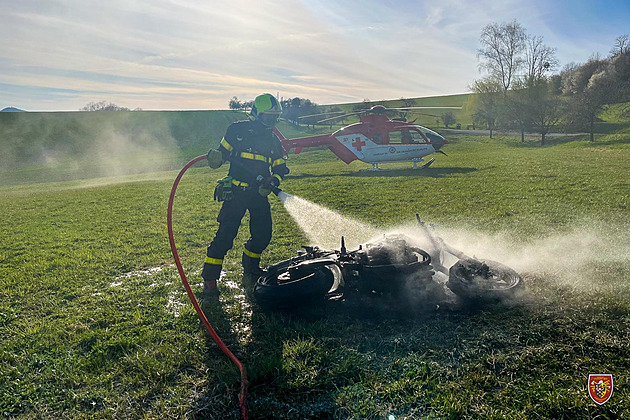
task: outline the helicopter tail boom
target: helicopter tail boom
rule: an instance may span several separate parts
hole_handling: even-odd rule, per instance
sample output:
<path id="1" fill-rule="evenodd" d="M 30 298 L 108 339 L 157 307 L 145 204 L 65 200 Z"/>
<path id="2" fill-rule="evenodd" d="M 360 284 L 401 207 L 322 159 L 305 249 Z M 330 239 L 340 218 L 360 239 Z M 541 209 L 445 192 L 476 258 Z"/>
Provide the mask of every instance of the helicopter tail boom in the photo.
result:
<path id="1" fill-rule="evenodd" d="M 287 154 L 294 148 L 294 154 L 298 154 L 305 148 L 327 146 L 336 156 L 346 163 L 350 163 L 358 158 L 336 139 L 332 136 L 327 134 L 291 139 L 284 137 L 280 131 L 274 128 L 274 132 L 280 140 L 285 151 Z"/>

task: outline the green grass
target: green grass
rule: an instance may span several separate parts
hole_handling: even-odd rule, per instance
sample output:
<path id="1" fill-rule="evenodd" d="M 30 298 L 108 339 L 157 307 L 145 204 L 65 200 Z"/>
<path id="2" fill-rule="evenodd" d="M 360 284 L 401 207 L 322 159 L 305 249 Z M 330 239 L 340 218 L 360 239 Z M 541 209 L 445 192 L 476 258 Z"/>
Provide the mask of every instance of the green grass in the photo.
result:
<path id="1" fill-rule="evenodd" d="M 221 302 L 203 304 L 214 327 L 248 368 L 251 418 L 442 418 L 577 419 L 630 417 L 630 336 L 630 268 L 628 243 L 630 178 L 630 149 L 627 132 L 599 136 L 594 144 L 584 140 L 559 140 L 541 149 L 534 139 L 522 146 L 519 138 L 456 137 L 432 167 L 423 171 L 360 172 L 370 166 L 359 161 L 346 166 L 325 149 L 290 156 L 291 176 L 282 186 L 284 190 L 383 229 L 413 222 L 415 213 L 449 231 L 461 229 L 525 244 L 577 232 L 588 231 L 618 246 L 602 259 L 595 258 L 573 277 L 546 269 L 525 270 L 527 294 L 515 303 L 401 313 L 384 304 L 364 307 L 336 302 L 294 314 L 263 312 L 241 284 L 240 249 L 248 236 L 246 220 L 226 260 L 227 277 L 221 284 Z M 165 225 L 167 199 L 176 171 L 133 176 L 0 187 L 0 239 L 0 414 L 11 418 L 238 418 L 239 373 L 204 332 L 189 302 L 172 263 Z M 200 292 L 199 274 L 205 250 L 214 233 L 219 205 L 212 201 L 212 187 L 226 171 L 203 168 L 190 169 L 179 186 L 174 215 L 177 246 L 195 291 Z M 277 199 L 271 198 L 274 215 L 274 238 L 262 261 L 268 264 L 291 256 L 307 240 Z M 612 399 L 600 408 L 589 399 L 585 385 L 588 373 L 614 373 L 616 389 Z M 528 257 L 546 259 L 543 249 Z M 570 258 L 576 249 L 567 248 L 562 254 Z"/>
<path id="2" fill-rule="evenodd" d="M 290 156 L 291 177 L 282 186 L 289 192 L 384 229 L 413 222 L 415 212 L 449 231 L 465 230 L 492 239 L 510 237 L 509 243 L 542 244 L 546 238 L 569 236 L 565 257 L 571 260 L 576 240 L 593 246 L 597 257 L 579 271 L 524 270 L 528 295 L 516 303 L 405 314 L 385 308 L 332 304 L 297 315 L 261 312 L 240 284 L 239 249 L 249 234 L 243 228 L 227 260 L 221 303 L 204 305 L 214 326 L 248 367 L 252 418 L 409 418 L 618 418 L 630 415 L 627 375 L 629 351 L 627 328 L 630 317 L 628 248 L 629 138 L 627 120 L 619 105 L 606 109 L 595 144 L 579 138 L 551 138 L 543 149 L 534 138 L 521 145 L 519 138 L 450 137 L 449 154 L 424 171 L 361 172 L 366 163 L 343 164 L 324 149 Z M 238 373 L 202 330 L 173 268 L 165 228 L 165 205 L 175 172 L 150 172 L 159 168 L 178 168 L 220 140 L 201 129 L 188 134 L 185 126 L 206 127 L 215 133 L 241 115 L 229 113 L 210 118 L 204 113 L 168 114 L 170 123 L 159 125 L 160 114 L 134 113 L 141 120 L 118 121 L 132 133 L 143 133 L 148 120 L 153 134 L 113 144 L 125 146 L 105 158 L 78 149 L 55 157 L 52 164 L 34 164 L 2 169 L 3 184 L 32 184 L 0 187 L 2 245 L 0 252 L 0 414 L 25 418 L 162 418 L 166 417 L 237 418 Z M 204 251 L 215 230 L 218 205 L 210 199 L 214 181 L 226 172 L 192 168 L 182 182 L 175 205 L 176 236 L 182 259 L 193 283 L 197 283 Z M 292 256 L 306 239 L 278 201 L 272 198 L 275 222 L 274 239 L 262 261 L 269 263 Z M 586 375 L 605 371 L 615 374 L 615 394 L 610 402 L 599 408 L 586 395 Z M 281 129 L 289 138 L 327 131 L 282 125 Z M 42 114 L 37 136 L 55 126 Z M 98 115 L 89 115 L 98 130 L 109 124 Z M 548 261 L 547 249 L 534 249 L 533 258 Z M 132 172 L 149 172 L 130 176 L 90 177 Z M 602 250 L 592 236 L 607 243 Z M 73 142 L 56 139 L 64 147 Z"/>

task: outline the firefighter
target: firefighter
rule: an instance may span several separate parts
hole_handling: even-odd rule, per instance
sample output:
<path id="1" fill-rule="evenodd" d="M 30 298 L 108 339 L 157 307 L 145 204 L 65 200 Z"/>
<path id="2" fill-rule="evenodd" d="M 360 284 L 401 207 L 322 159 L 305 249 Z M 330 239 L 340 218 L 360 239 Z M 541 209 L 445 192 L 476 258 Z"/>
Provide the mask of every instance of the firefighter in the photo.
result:
<path id="1" fill-rule="evenodd" d="M 225 135 L 217 149 L 211 149 L 207 155 L 208 164 L 212 168 L 218 168 L 226 161 L 230 162 L 228 176 L 219 181 L 215 190 L 215 199 L 223 203 L 217 218 L 219 226 L 214 238 L 207 250 L 207 254 L 201 275 L 204 281 L 204 294 L 218 295 L 217 280 L 219 279 L 225 254 L 231 249 L 245 212 L 249 210 L 250 220 L 250 237 L 244 245 L 242 263 L 245 275 L 258 276 L 265 272 L 259 267 L 261 255 L 270 242 L 272 234 L 272 219 L 268 197 L 272 190 L 279 185 L 289 171 L 285 163 L 283 147 L 273 131 L 282 109 L 277 99 L 270 94 L 266 93 L 256 97 L 252 107 L 250 119 L 233 123 L 228 127 Z"/>

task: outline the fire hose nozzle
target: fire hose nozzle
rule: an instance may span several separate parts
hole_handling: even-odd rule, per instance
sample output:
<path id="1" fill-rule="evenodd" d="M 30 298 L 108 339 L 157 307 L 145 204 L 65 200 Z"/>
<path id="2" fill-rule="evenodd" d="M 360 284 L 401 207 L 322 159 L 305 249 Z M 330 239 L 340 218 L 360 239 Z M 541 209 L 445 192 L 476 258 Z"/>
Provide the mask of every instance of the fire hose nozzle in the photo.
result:
<path id="1" fill-rule="evenodd" d="M 280 196 L 279 195 L 282 191 L 279 187 L 271 185 L 271 190 L 276 196 Z M 258 175 L 258 176 L 256 179 L 258 183 L 262 183 L 264 180 L 264 179 L 262 175 Z"/>

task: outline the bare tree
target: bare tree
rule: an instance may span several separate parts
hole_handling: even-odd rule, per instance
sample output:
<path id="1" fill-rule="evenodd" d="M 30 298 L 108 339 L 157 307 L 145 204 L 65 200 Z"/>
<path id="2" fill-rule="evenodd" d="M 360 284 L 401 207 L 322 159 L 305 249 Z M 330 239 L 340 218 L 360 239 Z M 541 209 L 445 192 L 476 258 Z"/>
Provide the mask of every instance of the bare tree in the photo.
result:
<path id="1" fill-rule="evenodd" d="M 531 36 L 527 38 L 525 49 L 525 63 L 527 67 L 527 72 L 526 76 L 527 80 L 532 81 L 538 80 L 557 68 L 559 62 L 556 56 L 556 49 L 548 46 L 543 43 L 543 37 L 539 36 Z"/>
<path id="2" fill-rule="evenodd" d="M 98 102 L 91 102 L 85 105 L 80 111 L 129 111 L 129 108 L 119 106 L 113 103 L 108 103 L 104 101 Z"/>
<path id="3" fill-rule="evenodd" d="M 610 52 L 611 56 L 614 57 L 619 55 L 624 54 L 630 53 L 630 37 L 628 34 L 624 34 L 617 37 L 614 45 Z"/>
<path id="4" fill-rule="evenodd" d="M 481 47 L 478 51 L 478 57 L 481 61 L 480 68 L 485 69 L 493 79 L 498 80 L 501 84 L 505 96 L 513 81 L 518 71 L 523 66 L 523 59 L 522 55 L 527 37 L 525 28 L 515 20 L 510 23 L 504 23 L 500 24 L 494 23 L 489 24 L 482 29 L 480 40 Z"/>

